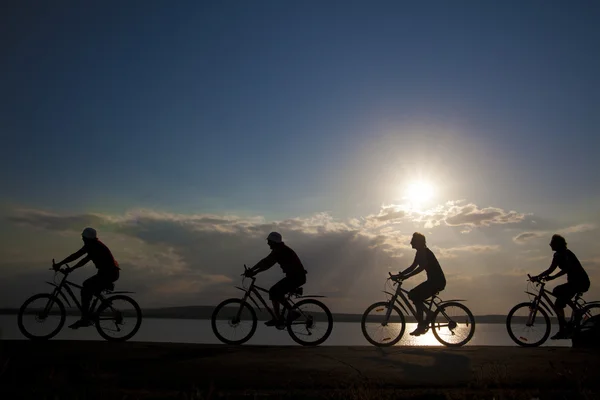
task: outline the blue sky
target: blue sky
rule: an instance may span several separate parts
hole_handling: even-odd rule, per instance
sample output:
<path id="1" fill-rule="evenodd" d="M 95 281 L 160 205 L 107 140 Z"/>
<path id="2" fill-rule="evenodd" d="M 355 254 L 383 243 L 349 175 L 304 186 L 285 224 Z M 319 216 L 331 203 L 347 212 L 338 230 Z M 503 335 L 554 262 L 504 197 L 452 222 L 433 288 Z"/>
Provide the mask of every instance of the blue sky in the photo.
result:
<path id="1" fill-rule="evenodd" d="M 45 5 L 13 2 L 0 17 L 5 58 L 0 67 L 0 173 L 4 214 L 23 207 L 63 215 L 97 213 L 114 216 L 139 208 L 179 215 L 208 214 L 264 218 L 265 222 L 308 217 L 324 212 L 342 221 L 381 214 L 384 205 L 400 205 L 405 183 L 424 178 L 437 188 L 431 209 L 461 198 L 483 210 L 489 207 L 530 215 L 530 220 L 547 222 L 542 231 L 595 223 L 600 219 L 599 158 L 600 28 L 600 5 L 595 2 L 483 2 L 309 1 L 298 3 L 274 1 L 236 2 L 106 2 L 93 4 Z M 495 232 L 492 226 L 476 239 L 446 232 L 458 244 L 475 245 L 484 238 L 505 246 L 519 232 Z M 16 235 L 14 226 L 5 224 L 4 235 Z M 395 228 L 406 235 L 415 226 Z M 591 261 L 600 254 L 586 254 Z"/>

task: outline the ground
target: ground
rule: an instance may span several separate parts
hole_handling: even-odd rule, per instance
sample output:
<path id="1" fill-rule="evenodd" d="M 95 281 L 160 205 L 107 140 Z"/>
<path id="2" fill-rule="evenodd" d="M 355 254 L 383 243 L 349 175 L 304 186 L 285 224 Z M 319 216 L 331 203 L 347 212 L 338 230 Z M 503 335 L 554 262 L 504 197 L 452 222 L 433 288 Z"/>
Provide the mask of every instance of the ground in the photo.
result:
<path id="1" fill-rule="evenodd" d="M 530 349 L 517 347 L 471 346 L 453 349 L 442 347 L 395 347 L 391 348 L 324 346 L 318 347 L 238 346 L 162 343 L 113 343 L 98 341 L 58 341 L 38 342 L 20 341 L 0 341 L 0 399 L 34 398 L 71 399 L 238 399 L 375 399 L 396 398 L 419 399 L 600 399 L 600 359 L 598 350 L 548 347 Z"/>

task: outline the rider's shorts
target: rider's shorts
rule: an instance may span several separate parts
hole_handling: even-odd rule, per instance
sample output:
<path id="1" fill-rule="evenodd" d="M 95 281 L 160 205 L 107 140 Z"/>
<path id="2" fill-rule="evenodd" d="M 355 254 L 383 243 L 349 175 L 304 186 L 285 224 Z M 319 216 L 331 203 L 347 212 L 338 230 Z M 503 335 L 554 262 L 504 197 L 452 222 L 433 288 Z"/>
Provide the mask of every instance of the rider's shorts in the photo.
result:
<path id="1" fill-rule="evenodd" d="M 269 291 L 269 298 L 272 300 L 283 300 L 286 294 L 296 289 L 306 283 L 306 274 L 299 274 L 297 275 L 288 275 L 272 286 Z"/>

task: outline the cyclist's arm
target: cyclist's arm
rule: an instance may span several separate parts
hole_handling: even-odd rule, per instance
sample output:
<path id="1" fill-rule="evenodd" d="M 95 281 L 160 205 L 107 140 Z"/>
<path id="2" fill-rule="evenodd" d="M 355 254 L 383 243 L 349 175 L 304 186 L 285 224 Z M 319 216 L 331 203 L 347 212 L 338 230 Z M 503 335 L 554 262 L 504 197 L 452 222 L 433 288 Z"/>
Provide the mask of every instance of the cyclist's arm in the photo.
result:
<path id="1" fill-rule="evenodd" d="M 427 261 L 427 257 L 421 257 L 421 259 L 418 258 L 418 255 L 416 255 L 414 260 L 411 266 L 401 273 L 401 275 L 405 278 L 403 279 L 407 279 L 418 274 L 424 270 L 426 266 Z"/>
<path id="2" fill-rule="evenodd" d="M 563 270 L 562 270 L 555 275 L 553 276 L 548 276 L 547 278 L 548 280 L 552 280 L 557 278 L 566 274 L 567 272 Z"/>
<path id="3" fill-rule="evenodd" d="M 69 269 L 74 270 L 81 267 L 91 260 L 90 256 L 89 255 L 87 256 L 81 260 L 74 266 Z"/>
<path id="4" fill-rule="evenodd" d="M 553 259 L 553 260 L 550 267 L 545 271 L 538 275 L 536 278 L 541 278 L 551 274 L 558 266 L 558 263 L 556 259 Z"/>
<path id="5" fill-rule="evenodd" d="M 74 261 L 86 254 L 87 252 L 84 245 L 81 249 L 67 257 L 63 260 L 55 265 L 56 269 L 57 268 L 61 266 L 66 263 Z"/>
<path id="6" fill-rule="evenodd" d="M 272 267 L 276 262 L 276 258 L 272 251 L 268 256 L 261 260 L 254 266 L 249 270 L 254 273 L 258 273 L 267 270 Z"/>

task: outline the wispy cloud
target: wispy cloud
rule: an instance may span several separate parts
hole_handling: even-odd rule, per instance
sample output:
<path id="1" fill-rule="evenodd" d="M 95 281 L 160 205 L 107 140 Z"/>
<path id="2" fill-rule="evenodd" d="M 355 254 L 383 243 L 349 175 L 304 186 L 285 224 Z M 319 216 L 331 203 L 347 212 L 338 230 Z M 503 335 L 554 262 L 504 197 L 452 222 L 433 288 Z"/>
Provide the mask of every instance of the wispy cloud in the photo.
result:
<path id="1" fill-rule="evenodd" d="M 574 233 L 579 233 L 584 232 L 591 231 L 596 229 L 596 224 L 585 223 L 571 226 L 566 228 L 558 229 L 554 231 L 545 230 L 531 231 L 523 232 L 512 238 L 515 243 L 522 244 L 526 243 L 530 241 L 542 238 L 546 238 L 550 240 L 551 235 L 555 233 L 563 235 Z"/>

